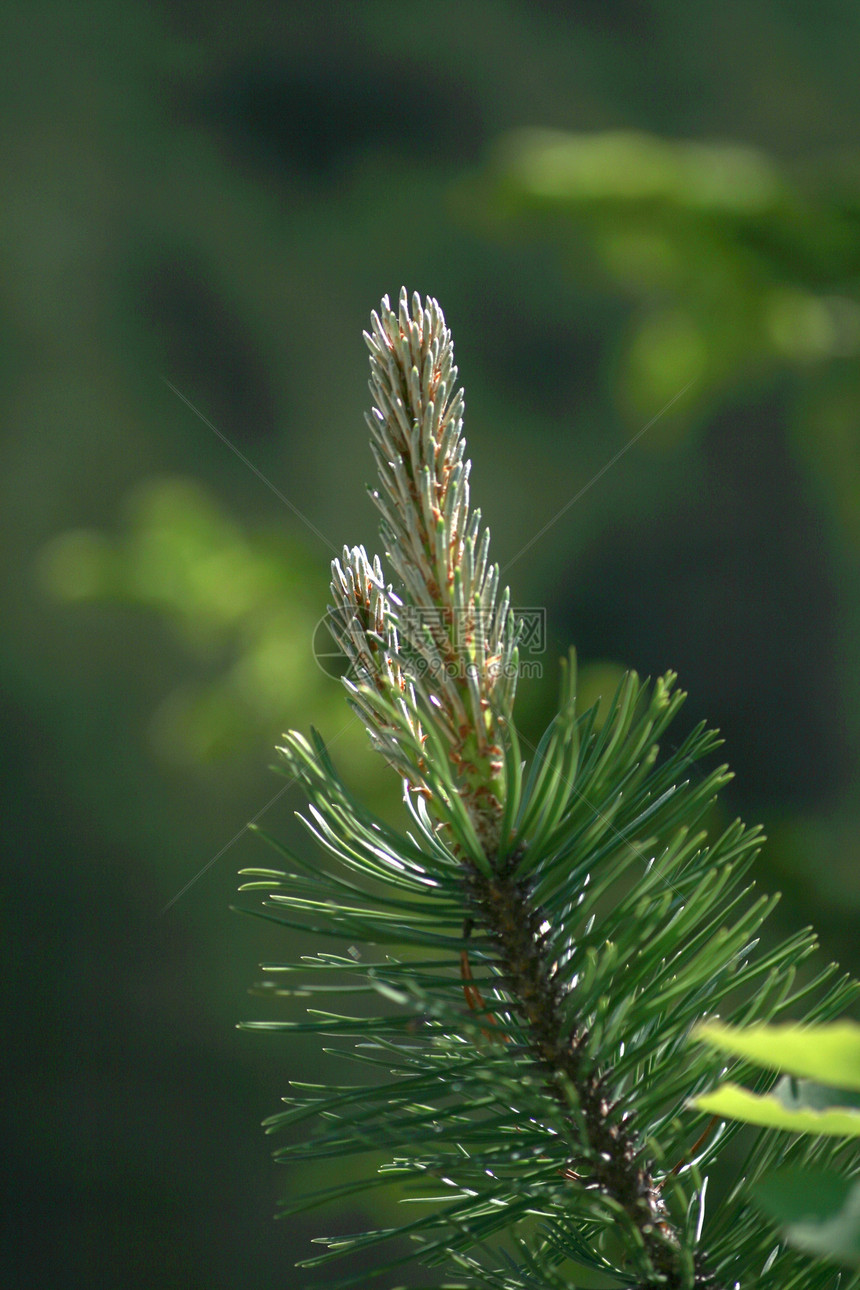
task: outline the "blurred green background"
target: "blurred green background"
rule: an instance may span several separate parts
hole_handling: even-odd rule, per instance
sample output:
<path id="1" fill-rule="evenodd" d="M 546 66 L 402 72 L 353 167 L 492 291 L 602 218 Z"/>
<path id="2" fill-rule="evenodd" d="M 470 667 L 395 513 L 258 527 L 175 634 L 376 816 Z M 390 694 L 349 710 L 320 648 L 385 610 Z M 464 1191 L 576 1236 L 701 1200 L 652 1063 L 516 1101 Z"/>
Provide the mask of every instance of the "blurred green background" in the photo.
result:
<path id="1" fill-rule="evenodd" d="M 314 1221 L 272 1222 L 276 1199 L 307 1180 L 275 1169 L 259 1125 L 293 1078 L 322 1078 L 316 1044 L 234 1030 L 241 1018 L 289 1014 L 246 995 L 263 958 L 290 958 L 316 947 L 229 912 L 240 867 L 273 859 L 243 827 L 250 818 L 294 840 L 299 799 L 267 770 L 279 731 L 316 723 L 354 782 L 382 810 L 397 810 L 396 790 L 369 754 L 334 681 L 313 661 L 312 638 L 327 601 L 328 562 L 344 541 L 375 547 L 362 328 L 381 294 L 407 286 L 439 297 L 453 330 L 465 390 L 474 490 L 517 605 L 547 607 L 545 678 L 522 683 L 519 720 L 532 740 L 552 709 L 557 656 L 576 642 L 589 695 L 601 694 L 625 665 L 649 674 L 675 667 L 691 696 L 675 738 L 703 715 L 723 730 L 737 778 L 725 807 L 769 828 L 759 884 L 785 892 L 775 931 L 813 921 L 826 956 L 858 971 L 860 715 L 860 83 L 856 75 L 860 9 L 847 1 L 680 4 L 679 0 L 460 0 L 459 4 L 198 2 L 7 5 L 3 21 L 4 237 L 2 312 L 5 830 L 3 945 L 12 1126 L 2 1285 L 290 1288 L 310 1230 L 351 1229 L 384 1215 L 384 1201 Z"/>

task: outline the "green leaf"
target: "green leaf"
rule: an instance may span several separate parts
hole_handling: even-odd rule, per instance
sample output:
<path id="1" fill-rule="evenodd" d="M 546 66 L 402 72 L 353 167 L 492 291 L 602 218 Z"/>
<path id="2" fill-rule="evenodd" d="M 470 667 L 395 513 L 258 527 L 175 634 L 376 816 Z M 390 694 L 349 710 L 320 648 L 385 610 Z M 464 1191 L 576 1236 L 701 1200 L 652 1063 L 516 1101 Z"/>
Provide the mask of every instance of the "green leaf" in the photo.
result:
<path id="1" fill-rule="evenodd" d="M 752 1026 L 740 1029 L 714 1022 L 702 1025 L 693 1033 L 695 1038 L 739 1057 L 745 1058 L 767 1068 L 780 1070 L 792 1075 L 809 1078 L 834 1087 L 860 1090 L 860 1026 L 850 1022 L 841 1022 L 812 1028 L 793 1024 Z"/>
<path id="2" fill-rule="evenodd" d="M 783 1226 L 788 1240 L 800 1249 L 860 1266 L 860 1181 L 848 1179 L 828 1170 L 785 1169 L 773 1174 L 753 1188 L 753 1196 L 764 1211 Z"/>
<path id="3" fill-rule="evenodd" d="M 809 1108 L 794 1110 L 787 1108 L 781 1097 L 775 1095 L 759 1096 L 736 1084 L 726 1083 L 714 1092 L 694 1099 L 692 1105 L 704 1112 L 724 1118 L 736 1119 L 766 1128 L 778 1129 L 793 1133 L 811 1133 L 817 1136 L 835 1136 L 860 1137 L 860 1113 L 846 1108 L 833 1108 L 821 1111 Z"/>

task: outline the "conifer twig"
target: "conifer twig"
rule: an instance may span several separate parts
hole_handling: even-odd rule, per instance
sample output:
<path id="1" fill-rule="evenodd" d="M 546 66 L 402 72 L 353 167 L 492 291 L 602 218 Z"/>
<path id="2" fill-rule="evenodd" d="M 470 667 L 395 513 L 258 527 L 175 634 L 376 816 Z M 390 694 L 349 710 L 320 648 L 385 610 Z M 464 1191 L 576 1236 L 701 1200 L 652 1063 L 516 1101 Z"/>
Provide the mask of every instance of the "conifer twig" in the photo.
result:
<path id="1" fill-rule="evenodd" d="M 451 336 L 436 300 L 413 297 L 411 308 L 404 289 L 396 314 L 385 298 L 366 338 L 371 356 L 371 391 L 376 402 L 368 421 L 381 486 L 371 493 L 380 511 L 387 559 L 404 588 L 404 601 L 384 586 L 381 562 L 356 547 L 333 565 L 333 623 L 360 681 L 351 685 L 352 699 L 378 746 L 398 765 L 408 782 L 434 800 L 423 773 L 421 714 L 430 714 L 444 736 L 457 790 L 461 792 L 482 849 L 481 862 L 458 847 L 471 917 L 491 937 L 512 1003 L 524 1026 L 534 1058 L 565 1113 L 572 1088 L 587 1135 L 587 1169 L 593 1184 L 618 1206 L 638 1235 L 658 1278 L 652 1285 L 682 1290 L 677 1254 L 679 1244 L 624 1099 L 613 1097 L 610 1074 L 601 1074 L 582 1059 L 583 1033 L 568 1033 L 561 1018 L 561 987 L 553 982 L 547 955 L 544 912 L 534 903 L 528 884 L 511 878 L 511 863 L 498 857 L 505 788 L 502 745 L 511 719 L 516 675 L 516 642 L 507 589 L 498 601 L 498 569 L 488 563 L 489 531 L 481 528 L 481 512 L 469 510 L 469 461 L 464 458 L 463 396 L 456 383 Z M 472 1007 L 482 996 L 469 979 L 467 998 Z M 697 1267 L 695 1285 L 717 1285 Z M 409 678 L 407 657 L 423 661 Z M 377 692 L 391 704 L 383 710 L 374 703 Z"/>
<path id="2" fill-rule="evenodd" d="M 517 673 L 516 637 L 507 593 L 498 597 L 499 567 L 489 564 L 489 530 L 482 528 L 480 511 L 470 509 L 469 462 L 464 457 L 462 390 L 457 388 L 451 336 L 437 302 L 414 296 L 411 309 L 404 289 L 395 314 L 386 297 L 365 336 L 371 355 L 371 391 L 376 403 L 368 419 L 380 485 L 371 494 L 379 510 L 387 560 L 405 590 L 402 600 L 385 587 L 379 557 L 369 560 L 362 547 L 344 548 L 343 561 L 333 563 L 331 620 L 336 638 L 353 664 L 358 684 L 352 684 L 352 699 L 378 746 L 390 756 L 412 787 L 429 795 L 417 746 L 423 743 L 420 714 L 431 717 L 442 738 L 457 786 L 486 855 L 498 846 L 505 788 L 503 731 L 512 709 Z M 374 689 L 402 716 L 398 723 L 374 701 Z"/>
<path id="3" fill-rule="evenodd" d="M 818 990 L 806 1020 L 835 1016 L 855 990 L 831 968 L 793 992 L 795 969 L 816 947 L 808 929 L 755 962 L 758 929 L 775 903 L 738 886 L 760 843 L 760 832 L 735 821 L 712 841 L 699 823 L 729 776 L 722 765 L 692 782 L 687 768 L 720 742 L 703 724 L 661 761 L 657 742 L 683 700 L 670 673 L 650 687 L 628 675 L 595 730 L 595 710 L 577 712 L 574 663 L 564 672 L 561 704 L 525 774 L 513 714 L 518 665 L 518 625 L 489 554 L 489 533 L 470 504 L 463 412 L 450 334 L 438 303 L 402 292 L 396 312 L 385 297 L 367 335 L 374 405 L 369 422 L 380 484 L 372 491 L 395 591 L 378 556 L 348 546 L 332 567 L 330 625 L 350 664 L 346 689 L 374 744 L 401 775 L 415 832 L 402 834 L 358 804 L 338 776 L 320 739 L 289 733 L 281 751 L 311 800 L 306 826 L 339 867 L 330 873 L 282 849 L 300 872 L 248 871 L 269 894 L 265 918 L 370 945 L 425 948 L 425 961 L 381 955 L 352 988 L 396 1001 L 396 1016 L 348 1017 L 317 1011 L 305 1022 L 248 1023 L 274 1030 L 314 1029 L 365 1036 L 359 1059 L 385 1068 L 389 1084 L 309 1091 L 268 1123 L 271 1129 L 319 1113 L 322 1126 L 315 1150 L 335 1156 L 363 1149 L 394 1149 L 393 1172 L 450 1188 L 450 1206 L 396 1229 L 324 1240 L 330 1249 L 307 1266 L 406 1232 L 420 1241 L 426 1262 L 447 1258 L 487 1290 L 574 1290 L 561 1267 L 588 1264 L 647 1290 L 829 1290 L 828 1272 L 779 1247 L 737 1189 L 713 1226 L 722 1242 L 706 1257 L 701 1243 L 705 1186 L 697 1170 L 720 1138 L 689 1110 L 690 1098 L 714 1084 L 719 1059 L 687 1044 L 693 1025 L 724 1007 L 730 1020 L 771 1019 Z M 323 955 L 309 963 L 268 965 L 285 973 L 356 972 L 354 959 Z M 496 1232 L 505 1231 L 522 1259 L 491 1267 L 477 1252 Z M 747 1171 L 750 1179 L 795 1149 L 778 1143 L 761 1149 Z M 516 1233 L 526 1217 L 541 1220 L 541 1237 L 530 1244 Z M 328 1189 L 331 1199 L 353 1194 L 355 1183 Z"/>

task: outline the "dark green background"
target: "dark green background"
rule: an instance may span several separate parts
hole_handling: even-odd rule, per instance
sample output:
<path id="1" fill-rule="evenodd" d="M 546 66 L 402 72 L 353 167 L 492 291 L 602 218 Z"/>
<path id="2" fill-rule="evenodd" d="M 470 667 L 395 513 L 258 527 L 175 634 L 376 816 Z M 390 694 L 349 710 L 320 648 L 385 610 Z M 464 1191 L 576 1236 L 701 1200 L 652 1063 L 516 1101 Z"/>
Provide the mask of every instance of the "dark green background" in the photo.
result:
<path id="1" fill-rule="evenodd" d="M 860 574 L 860 153 L 859 8 L 846 0 L 822 3 L 516 2 L 110 3 L 8 5 L 3 36 L 2 502 L 3 656 L 5 1053 L 11 1082 L 2 1285 L 290 1288 L 310 1232 L 377 1221 L 379 1210 L 274 1224 L 276 1197 L 308 1180 L 274 1170 L 259 1125 L 293 1078 L 323 1078 L 316 1045 L 235 1031 L 238 1019 L 281 1012 L 246 995 L 260 960 L 309 950 L 229 911 L 241 865 L 272 863 L 262 843 L 239 831 L 252 816 L 287 837 L 298 801 L 267 769 L 279 730 L 317 723 L 356 783 L 383 809 L 396 809 L 395 792 L 349 720 L 339 689 L 314 663 L 310 640 L 327 601 L 328 561 L 343 542 L 374 544 L 362 328 L 381 294 L 407 286 L 438 297 L 453 328 L 465 390 L 474 489 L 517 604 L 547 608 L 546 680 L 523 683 L 519 718 L 531 739 L 551 711 L 557 656 L 576 642 L 589 695 L 601 694 L 626 664 L 649 674 L 675 667 L 691 696 L 677 735 L 703 714 L 722 728 L 737 779 L 725 808 L 769 827 L 760 885 L 784 891 L 780 925 L 816 924 L 825 955 L 857 970 Z M 527 126 L 596 137 L 590 174 L 560 161 L 548 187 L 525 182 L 541 138 L 509 135 Z M 680 140 L 731 146 L 689 158 Z M 609 131 L 640 131 L 616 150 Z"/>

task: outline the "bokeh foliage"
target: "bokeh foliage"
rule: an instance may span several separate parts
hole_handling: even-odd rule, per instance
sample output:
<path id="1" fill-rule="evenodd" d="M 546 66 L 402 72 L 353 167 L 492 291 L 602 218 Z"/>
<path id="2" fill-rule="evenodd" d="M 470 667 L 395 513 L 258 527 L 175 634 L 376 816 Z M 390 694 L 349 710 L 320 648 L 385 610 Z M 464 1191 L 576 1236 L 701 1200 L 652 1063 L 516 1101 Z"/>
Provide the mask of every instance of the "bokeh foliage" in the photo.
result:
<path id="1" fill-rule="evenodd" d="M 358 484 L 370 475 L 362 419 L 366 358 L 358 337 L 371 304 L 404 282 L 439 296 L 455 329 L 468 402 L 466 428 L 495 544 L 517 604 L 548 607 L 547 682 L 522 689 L 533 732 L 544 723 L 555 688 L 555 658 L 574 640 L 600 693 L 625 664 L 652 675 L 674 666 L 690 695 L 689 722 L 705 715 L 725 731 L 736 806 L 768 827 L 761 886 L 784 889 L 783 927 L 815 922 L 827 953 L 856 971 L 860 594 L 860 391 L 857 374 L 858 14 L 854 5 L 619 3 L 461 3 L 450 30 L 435 7 L 364 5 L 138 4 L 10 5 L 3 44 L 7 248 L 2 311 L 5 741 L 10 808 L 4 908 L 17 1179 L 3 1279 L 121 1286 L 282 1286 L 305 1232 L 268 1218 L 283 1188 L 254 1129 L 286 1078 L 280 1048 L 235 1031 L 262 934 L 226 913 L 240 865 L 260 862 L 259 844 L 241 836 L 163 916 L 162 910 L 279 791 L 266 766 L 276 734 L 313 716 L 340 761 L 383 810 L 386 792 L 311 650 L 333 547 L 371 534 L 375 520 Z M 166 377 L 319 531 L 311 531 L 163 381 Z M 285 793 L 264 816 L 283 835 L 295 801 Z M 629 442 L 689 380 L 694 384 L 633 445 Z"/>

